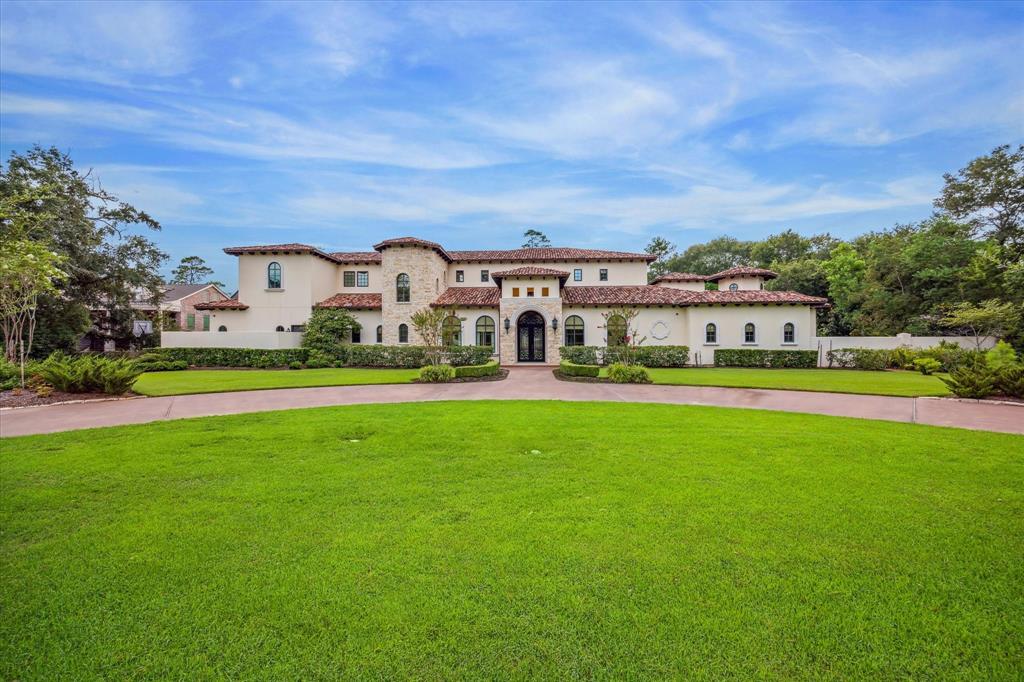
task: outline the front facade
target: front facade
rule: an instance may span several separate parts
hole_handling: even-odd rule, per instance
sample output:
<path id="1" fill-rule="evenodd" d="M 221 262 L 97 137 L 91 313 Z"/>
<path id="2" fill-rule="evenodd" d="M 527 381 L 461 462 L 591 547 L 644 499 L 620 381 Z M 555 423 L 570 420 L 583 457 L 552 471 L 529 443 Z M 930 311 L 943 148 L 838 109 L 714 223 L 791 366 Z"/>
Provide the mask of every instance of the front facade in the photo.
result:
<path id="1" fill-rule="evenodd" d="M 610 337 L 602 314 L 622 307 L 638 310 L 633 326 L 646 345 L 687 345 L 693 362 L 711 364 L 716 348 L 816 349 L 815 308 L 827 305 L 827 300 L 792 292 L 764 291 L 763 286 L 775 273 L 752 268 L 736 268 L 707 277 L 674 272 L 647 283 L 650 254 L 573 248 L 528 248 L 507 250 L 455 251 L 422 239 L 407 237 L 382 241 L 370 252 L 325 252 L 304 243 L 225 248 L 239 259 L 239 291 L 237 298 L 200 304 L 195 307 L 210 316 L 210 336 L 197 346 L 254 346 L 261 337 L 271 341 L 266 347 L 295 346 L 314 307 L 348 309 L 363 327 L 352 340 L 355 344 L 422 344 L 410 320 L 412 313 L 429 306 L 443 306 L 454 311 L 444 329 L 452 343 L 490 346 L 502 364 L 557 364 L 561 345 L 607 346 Z M 705 291 L 707 281 L 719 283 L 719 291 Z M 611 343 L 615 343 L 620 330 L 613 327 Z"/>

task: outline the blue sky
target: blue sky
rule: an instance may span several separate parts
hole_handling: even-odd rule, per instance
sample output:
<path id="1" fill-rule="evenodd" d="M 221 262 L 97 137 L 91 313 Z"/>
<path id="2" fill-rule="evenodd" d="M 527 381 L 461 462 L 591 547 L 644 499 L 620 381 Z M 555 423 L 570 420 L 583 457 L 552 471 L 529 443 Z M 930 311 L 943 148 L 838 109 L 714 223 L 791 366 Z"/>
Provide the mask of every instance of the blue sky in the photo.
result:
<path id="1" fill-rule="evenodd" d="M 848 236 L 926 217 L 946 173 L 999 145 L 1024 138 L 1024 3 L 574 4 L 25 3 L 5 2 L 0 13 L 0 149 L 4 156 L 35 143 L 59 146 L 84 167 L 93 167 L 105 187 L 153 214 L 165 227 L 156 240 L 171 256 L 201 255 L 216 268 L 219 279 L 234 284 L 235 261 L 220 251 L 230 245 L 303 241 L 334 250 L 363 250 L 382 237 L 411 234 L 437 240 L 453 248 L 517 247 L 526 228 L 540 228 L 555 244 L 640 250 L 652 235 L 664 235 L 681 247 L 723 234 L 752 239 L 788 228 Z"/>

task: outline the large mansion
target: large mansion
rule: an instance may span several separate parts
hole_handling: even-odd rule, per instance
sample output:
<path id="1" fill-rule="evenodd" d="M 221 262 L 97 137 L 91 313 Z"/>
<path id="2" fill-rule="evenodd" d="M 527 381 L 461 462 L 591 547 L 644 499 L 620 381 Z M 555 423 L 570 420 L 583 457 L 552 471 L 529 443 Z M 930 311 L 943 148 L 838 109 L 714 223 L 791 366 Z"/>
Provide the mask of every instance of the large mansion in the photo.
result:
<path id="1" fill-rule="evenodd" d="M 445 327 L 446 336 L 455 343 L 491 346 L 502 363 L 558 363 L 560 345 L 605 345 L 623 332 L 613 324 L 609 330 L 601 314 L 622 306 L 639 310 L 634 325 L 647 345 L 689 345 L 693 362 L 711 363 L 715 348 L 816 349 L 815 308 L 827 305 L 827 300 L 794 292 L 764 290 L 764 282 L 776 276 L 771 271 L 743 266 L 708 276 L 672 272 L 648 283 L 649 254 L 574 248 L 526 248 L 506 250 L 449 250 L 439 244 L 411 237 L 384 240 L 368 252 L 326 252 L 305 244 L 229 247 L 224 251 L 239 258 L 239 291 L 236 299 L 198 304 L 194 307 L 211 313 L 210 334 L 189 334 L 193 346 L 293 347 L 314 307 L 343 308 L 351 311 L 362 327 L 351 342 L 364 344 L 421 344 L 409 316 L 426 306 L 446 306 L 455 312 Z M 716 282 L 717 291 L 705 290 L 705 282 Z"/>

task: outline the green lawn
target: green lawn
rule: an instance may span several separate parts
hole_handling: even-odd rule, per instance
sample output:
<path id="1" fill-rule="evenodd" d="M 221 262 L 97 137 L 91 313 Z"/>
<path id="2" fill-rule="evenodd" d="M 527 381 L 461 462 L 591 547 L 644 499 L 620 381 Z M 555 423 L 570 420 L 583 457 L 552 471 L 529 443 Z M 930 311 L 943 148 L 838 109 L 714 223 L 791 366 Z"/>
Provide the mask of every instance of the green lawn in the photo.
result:
<path id="1" fill-rule="evenodd" d="M 948 389 L 938 377 L 907 371 L 868 371 L 828 369 L 760 369 L 738 368 L 673 368 L 669 369 L 648 369 L 655 384 L 691 385 L 798 390 L 901 396 L 940 396 L 949 395 Z"/>
<path id="2" fill-rule="evenodd" d="M 135 392 L 149 396 L 160 396 L 231 391 L 348 385 L 407 383 L 418 376 L 418 369 L 359 369 L 341 368 L 337 369 L 270 370 L 227 369 L 223 370 L 193 370 L 147 373 L 142 375 L 133 388 Z"/>
<path id="3" fill-rule="evenodd" d="M 527 678 L 1021 679 L 1024 664 L 1024 438 L 1011 435 L 796 414 L 665 405 L 484 401 L 340 407 L 200 419 L 3 440 L 0 454 L 0 678 L 500 679 Z"/>

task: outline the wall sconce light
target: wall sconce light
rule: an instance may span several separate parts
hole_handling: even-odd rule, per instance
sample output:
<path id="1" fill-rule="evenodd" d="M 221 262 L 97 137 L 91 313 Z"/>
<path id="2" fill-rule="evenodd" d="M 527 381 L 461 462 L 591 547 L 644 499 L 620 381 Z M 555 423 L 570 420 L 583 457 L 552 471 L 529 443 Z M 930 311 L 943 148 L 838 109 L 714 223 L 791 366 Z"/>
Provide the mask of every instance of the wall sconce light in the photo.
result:
<path id="1" fill-rule="evenodd" d="M 551 327 L 553 331 L 557 331 L 558 327 L 558 319 L 556 316 L 552 318 L 551 323 Z"/>
<path id="2" fill-rule="evenodd" d="M 511 324 L 510 320 L 507 316 L 504 320 L 504 327 L 506 334 L 510 331 Z"/>

